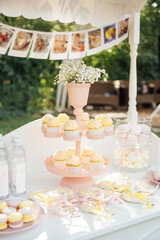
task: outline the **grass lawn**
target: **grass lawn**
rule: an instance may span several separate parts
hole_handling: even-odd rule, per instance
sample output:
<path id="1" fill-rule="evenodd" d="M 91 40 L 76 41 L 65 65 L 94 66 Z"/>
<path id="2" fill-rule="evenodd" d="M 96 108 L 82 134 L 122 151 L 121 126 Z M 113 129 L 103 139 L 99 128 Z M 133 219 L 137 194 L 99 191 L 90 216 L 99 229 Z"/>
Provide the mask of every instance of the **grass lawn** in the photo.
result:
<path id="1" fill-rule="evenodd" d="M 4 135 L 28 123 L 41 117 L 38 115 L 24 115 L 26 116 L 14 118 L 9 120 L 0 120 L 0 132 L 3 136 Z"/>

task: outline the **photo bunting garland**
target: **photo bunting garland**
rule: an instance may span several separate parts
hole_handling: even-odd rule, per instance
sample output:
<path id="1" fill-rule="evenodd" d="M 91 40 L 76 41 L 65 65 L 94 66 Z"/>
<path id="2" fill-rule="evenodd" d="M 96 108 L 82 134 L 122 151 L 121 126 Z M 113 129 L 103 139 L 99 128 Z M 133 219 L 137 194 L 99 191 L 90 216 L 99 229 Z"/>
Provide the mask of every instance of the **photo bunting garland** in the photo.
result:
<path id="1" fill-rule="evenodd" d="M 0 54 L 6 54 L 7 51 L 13 38 L 13 36 L 15 32 L 15 28 L 7 25 L 5 24 L 0 23 Z"/>
<path id="2" fill-rule="evenodd" d="M 47 32 L 33 31 L 17 28 L 0 23 L 0 54 L 6 54 L 9 47 L 8 55 L 12 56 L 21 57 L 26 57 L 40 59 L 45 59 L 49 58 L 51 60 L 71 59 L 82 58 L 99 52 L 105 49 L 110 48 L 118 44 L 122 41 L 128 37 L 129 19 L 128 15 L 115 23 L 101 27 L 85 30 L 73 32 Z"/>
<path id="3" fill-rule="evenodd" d="M 9 56 L 22 57 L 27 57 L 31 44 L 32 43 L 33 37 L 35 33 L 33 31 L 29 31 L 17 28 L 12 42 L 8 53 Z"/>
<path id="4" fill-rule="evenodd" d="M 35 35 L 31 49 L 29 56 L 30 58 L 47 59 L 48 57 L 51 44 L 51 41 L 53 37 L 53 34 L 51 33 L 41 32 L 37 32 Z"/>
<path id="5" fill-rule="evenodd" d="M 58 32 L 60 33 L 53 33 L 53 40 L 51 45 L 50 54 L 50 58 L 48 59 L 52 60 L 56 59 L 58 60 L 63 59 L 67 59 L 68 55 L 69 43 L 69 33 L 62 33 Z"/>
<path id="6" fill-rule="evenodd" d="M 87 41 L 86 31 L 76 31 L 78 32 L 70 33 L 70 37 L 69 52 L 69 58 L 72 59 L 78 58 L 82 58 L 86 56 L 86 39 Z"/>

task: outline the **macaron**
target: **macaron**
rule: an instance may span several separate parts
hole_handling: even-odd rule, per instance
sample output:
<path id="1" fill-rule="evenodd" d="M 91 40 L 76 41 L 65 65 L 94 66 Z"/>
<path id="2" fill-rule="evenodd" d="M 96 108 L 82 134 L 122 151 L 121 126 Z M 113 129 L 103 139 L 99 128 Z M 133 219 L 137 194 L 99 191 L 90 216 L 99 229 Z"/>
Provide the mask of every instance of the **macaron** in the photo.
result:
<path id="1" fill-rule="evenodd" d="M 18 212 L 22 213 L 23 217 L 22 218 L 24 223 L 27 223 L 33 221 L 33 212 L 31 207 L 25 207 L 20 209 L 19 208 Z"/>
<path id="2" fill-rule="evenodd" d="M 8 215 L 9 215 L 14 212 L 16 212 L 16 209 L 12 207 L 6 207 L 2 209 L 2 213 Z"/>
<path id="3" fill-rule="evenodd" d="M 11 228 L 19 228 L 23 226 L 22 214 L 19 212 L 15 212 L 11 213 L 8 217 L 8 226 Z"/>
<path id="4" fill-rule="evenodd" d="M 0 212 L 1 212 L 3 208 L 7 207 L 7 203 L 3 201 L 0 201 Z"/>
<path id="5" fill-rule="evenodd" d="M 22 201 L 19 205 L 19 209 L 20 208 L 28 207 L 33 208 L 33 202 L 29 200 L 24 200 L 26 201 Z"/>
<path id="6" fill-rule="evenodd" d="M 18 209 L 19 207 L 20 202 L 21 204 L 21 200 L 17 199 L 12 199 L 7 201 L 8 207 L 12 207 Z"/>
<path id="7" fill-rule="evenodd" d="M 144 145 L 147 144 L 149 141 L 149 136 L 144 134 L 141 134 L 138 138 L 139 145 L 140 144 Z"/>
<path id="8" fill-rule="evenodd" d="M 141 133 L 141 126 L 137 124 L 137 125 L 132 126 L 131 130 L 131 134 L 134 135 L 139 136 Z"/>
<path id="9" fill-rule="evenodd" d="M 134 135 L 128 135 L 127 142 L 128 144 L 135 145 L 138 143 L 138 137 Z"/>
<path id="10" fill-rule="evenodd" d="M 144 124 L 141 125 L 142 133 L 143 134 L 149 135 L 151 130 L 150 131 L 150 127 L 148 125 Z"/>
<path id="11" fill-rule="evenodd" d="M 3 230 L 7 228 L 7 221 L 8 219 L 7 215 L 3 214 L 0 214 L 0 230 Z"/>

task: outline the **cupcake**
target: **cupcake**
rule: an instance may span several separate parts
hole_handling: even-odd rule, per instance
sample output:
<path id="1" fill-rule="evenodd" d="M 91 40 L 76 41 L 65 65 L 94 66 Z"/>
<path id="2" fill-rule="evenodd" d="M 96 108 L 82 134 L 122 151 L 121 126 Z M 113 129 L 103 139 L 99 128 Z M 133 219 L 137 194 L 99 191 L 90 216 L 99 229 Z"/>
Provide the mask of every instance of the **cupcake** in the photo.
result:
<path id="1" fill-rule="evenodd" d="M 93 139 L 99 139 L 103 138 L 104 134 L 104 128 L 103 128 L 101 123 L 100 122 L 100 121 L 92 119 L 92 120 L 89 121 L 88 126 L 88 132 L 87 134 L 88 138 Z"/>
<path id="2" fill-rule="evenodd" d="M 69 147 L 65 150 L 65 151 L 67 155 L 68 156 L 72 155 L 76 155 L 76 151 L 75 148 Z"/>
<path id="3" fill-rule="evenodd" d="M 72 155 L 67 159 L 66 165 L 68 170 L 73 173 L 79 172 L 81 169 L 81 163 L 79 157 Z"/>
<path id="4" fill-rule="evenodd" d="M 106 135 L 110 135 L 113 134 L 113 128 L 114 128 L 112 119 L 108 119 L 105 117 L 103 118 L 101 118 L 101 123 L 104 128 L 105 133 Z"/>
<path id="5" fill-rule="evenodd" d="M 50 114 L 47 114 L 43 116 L 42 121 L 42 128 L 46 128 L 47 126 L 48 120 L 53 118 L 54 117 Z"/>
<path id="6" fill-rule="evenodd" d="M 97 153 L 94 153 L 90 159 L 90 168 L 93 170 L 97 170 L 101 168 L 103 168 L 104 164 L 104 160 L 103 156 Z"/>
<path id="7" fill-rule="evenodd" d="M 86 131 L 88 129 L 88 125 L 90 118 L 89 119 L 89 114 L 86 112 L 84 112 L 81 117 L 81 121 L 80 119 L 81 123 L 81 127 L 82 131 Z"/>
<path id="8" fill-rule="evenodd" d="M 94 154 L 94 150 L 91 148 L 86 146 L 82 148 L 81 159 L 82 163 L 86 165 L 89 164 L 91 156 Z"/>
<path id="9" fill-rule="evenodd" d="M 58 118 L 53 117 L 55 118 L 51 118 L 48 120 L 47 127 L 47 136 L 50 137 L 57 137 L 61 136 L 61 135 L 60 120 L 59 122 Z"/>
<path id="10" fill-rule="evenodd" d="M 63 136 L 64 140 L 68 140 L 75 141 L 80 139 L 80 130 L 78 126 L 78 124 L 76 120 L 69 120 L 64 124 L 63 131 Z"/>
<path id="11" fill-rule="evenodd" d="M 95 119 L 101 121 L 102 118 L 105 118 L 105 115 L 103 114 L 99 114 L 95 116 Z"/>
<path id="12" fill-rule="evenodd" d="M 66 123 L 65 122 L 69 120 L 69 119 L 68 115 L 64 113 L 60 113 L 57 118 L 58 118 L 58 119 L 60 122 L 61 127 L 64 127 L 62 126 Z"/>
<path id="13" fill-rule="evenodd" d="M 66 163 L 67 155 L 64 151 L 58 151 L 54 154 L 53 158 L 54 162 L 54 166 L 59 169 L 64 169 L 66 167 Z"/>

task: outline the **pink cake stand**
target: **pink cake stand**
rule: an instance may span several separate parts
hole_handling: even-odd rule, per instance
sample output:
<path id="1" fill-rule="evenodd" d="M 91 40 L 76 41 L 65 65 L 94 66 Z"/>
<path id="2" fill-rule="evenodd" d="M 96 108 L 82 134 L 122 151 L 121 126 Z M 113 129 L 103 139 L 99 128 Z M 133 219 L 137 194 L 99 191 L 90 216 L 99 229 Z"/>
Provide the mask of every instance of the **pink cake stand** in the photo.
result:
<path id="1" fill-rule="evenodd" d="M 104 157 L 105 162 L 103 167 L 99 169 L 95 170 L 90 169 L 90 167 L 86 165 L 83 165 L 81 171 L 74 173 L 69 171 L 67 168 L 63 169 L 59 169 L 55 167 L 54 166 L 53 157 L 51 156 L 45 160 L 45 164 L 48 171 L 56 175 L 63 176 L 63 177 L 60 183 L 62 185 L 60 186 L 71 187 L 69 188 L 73 187 L 80 188 L 93 186 L 95 183 L 93 176 L 98 176 L 96 175 L 102 174 L 106 172 L 111 162 L 110 161 L 110 160 Z"/>
<path id="2" fill-rule="evenodd" d="M 110 164 L 110 160 L 104 157 L 105 163 L 103 167 L 95 170 L 90 170 L 89 166 L 85 166 L 83 165 L 80 171 L 75 173 L 69 171 L 67 168 L 63 169 L 59 169 L 54 167 L 54 164 L 53 157 L 52 157 L 45 159 L 45 164 L 48 171 L 56 175 L 64 176 L 63 177 L 61 181 L 61 185 L 67 187 L 74 187 L 79 188 L 88 187 L 94 185 L 95 181 L 93 177 L 106 172 L 107 169 Z M 90 85 L 89 83 L 84 84 L 74 83 L 68 83 L 67 86 L 68 93 L 70 105 L 71 105 L 75 108 L 73 112 L 76 117 L 79 129 L 82 131 L 81 123 L 81 119 L 83 112 L 83 107 L 88 104 L 87 103 Z M 80 159 L 80 155 L 81 151 L 80 152 L 81 138 L 82 134 L 81 134 L 75 139 L 71 139 L 64 137 L 64 134 L 62 134 L 62 129 L 60 133 L 56 135 L 52 134 L 48 134 L 46 130 L 42 128 L 42 131 L 45 137 L 59 137 L 63 135 L 64 140 L 71 141 L 75 141 L 76 145 L 76 154 Z M 103 139 L 105 135 L 103 134 L 100 136 L 95 136 L 95 140 L 99 139 Z M 94 138 L 88 135 L 90 134 L 86 134 L 89 139 L 93 139 Z"/>

